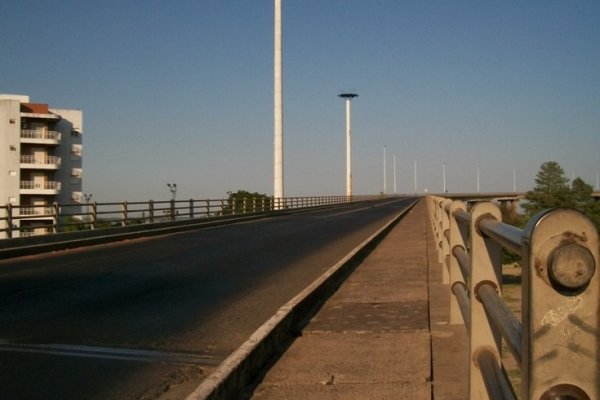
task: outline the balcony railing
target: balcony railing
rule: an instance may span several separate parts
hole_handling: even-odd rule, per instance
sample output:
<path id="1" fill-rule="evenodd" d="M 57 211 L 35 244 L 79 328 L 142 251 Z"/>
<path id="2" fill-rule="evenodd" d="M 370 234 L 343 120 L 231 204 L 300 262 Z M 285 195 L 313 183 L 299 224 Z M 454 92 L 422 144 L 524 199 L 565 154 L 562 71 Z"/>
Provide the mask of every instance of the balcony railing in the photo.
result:
<path id="1" fill-rule="evenodd" d="M 50 131 L 39 129 L 22 129 L 20 137 L 23 139 L 30 139 L 49 140 L 54 142 L 59 143 L 61 139 L 61 133 L 56 131 Z"/>
<path id="2" fill-rule="evenodd" d="M 18 208 L 18 216 L 44 216 L 53 217 L 53 208 L 48 206 L 23 206 Z"/>
<path id="3" fill-rule="evenodd" d="M 49 166 L 58 168 L 61 164 L 61 158 L 54 156 L 46 156 L 24 155 L 20 155 L 20 164 L 27 164 L 45 166 Z"/>
<path id="4" fill-rule="evenodd" d="M 25 190 L 47 190 L 60 191 L 61 187 L 61 183 L 54 181 L 39 182 L 31 181 L 20 181 L 20 189 Z"/>

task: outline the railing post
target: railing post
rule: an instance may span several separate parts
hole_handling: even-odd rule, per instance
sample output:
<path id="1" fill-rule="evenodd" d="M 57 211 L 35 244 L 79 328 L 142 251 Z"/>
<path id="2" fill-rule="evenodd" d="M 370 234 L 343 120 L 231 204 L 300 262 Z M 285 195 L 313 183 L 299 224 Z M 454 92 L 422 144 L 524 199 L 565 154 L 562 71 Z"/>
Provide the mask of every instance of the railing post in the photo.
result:
<path id="1" fill-rule="evenodd" d="M 149 200 L 149 221 L 150 223 L 154 223 L 154 202 L 153 200 Z"/>
<path id="2" fill-rule="evenodd" d="M 468 227 L 463 224 L 458 224 L 453 212 L 458 211 L 462 211 L 466 212 L 466 205 L 463 201 L 454 200 L 450 206 L 449 217 L 449 234 L 450 240 L 449 245 L 450 259 L 450 263 L 449 267 L 450 271 L 450 281 L 451 289 L 455 284 L 459 284 L 466 281 L 468 277 L 463 277 L 457 258 L 453 254 L 453 250 L 456 246 L 466 250 L 467 246 L 465 244 L 468 237 Z M 450 324 L 456 325 L 464 323 L 462 315 L 456 296 L 451 293 L 450 296 Z"/>
<path id="3" fill-rule="evenodd" d="M 194 201 L 195 200 L 191 199 L 189 201 L 189 219 L 193 219 L 194 217 Z"/>
<path id="4" fill-rule="evenodd" d="M 175 199 L 171 199 L 170 204 L 171 221 L 175 221 L 176 217 L 175 219 Z"/>
<path id="5" fill-rule="evenodd" d="M 57 233 L 59 230 L 60 213 L 60 209 L 59 204 L 55 202 L 52 206 L 53 232 L 53 233 Z"/>
<path id="6" fill-rule="evenodd" d="M 599 312 L 600 306 L 600 284 L 598 231 L 588 218 L 575 210 L 555 209 L 540 212 L 529 221 L 523 232 L 524 253 L 522 273 L 523 323 L 522 345 L 523 353 L 521 370 L 522 376 L 522 399 L 600 399 L 600 375 L 598 365 L 600 354 Z"/>
<path id="7" fill-rule="evenodd" d="M 6 207 L 7 216 L 6 214 L 7 232 L 7 237 L 12 239 L 13 235 L 13 214 L 12 216 L 13 211 L 13 207 L 11 203 L 7 203 L 7 209 Z"/>
<path id="8" fill-rule="evenodd" d="M 123 201 L 121 205 L 122 209 L 121 216 L 121 226 L 126 226 L 127 222 L 128 212 L 128 206 L 127 201 Z"/>
<path id="9" fill-rule="evenodd" d="M 96 226 L 97 214 L 97 203 L 95 200 L 92 204 L 92 212 L 90 216 L 90 229 L 94 230 Z"/>
<path id="10" fill-rule="evenodd" d="M 210 201 L 208 198 L 206 201 L 206 217 L 209 217 L 210 215 Z"/>
<path id="11" fill-rule="evenodd" d="M 441 243 L 440 245 L 441 249 L 440 253 L 442 256 L 440 261 L 443 267 L 443 284 L 450 284 L 449 259 L 449 243 L 446 234 L 449 230 L 449 218 L 448 213 L 446 210 L 446 205 L 452 202 L 448 199 L 444 199 L 439 203 L 440 221 L 440 239 Z"/>
<path id="12" fill-rule="evenodd" d="M 478 227 L 479 220 L 483 217 L 492 217 L 499 221 L 501 220 L 501 213 L 497 206 L 489 202 L 482 202 L 475 205 L 471 211 L 470 238 L 471 264 L 470 268 L 469 291 L 471 301 L 470 358 L 471 362 L 470 369 L 470 399 L 489 399 L 482 373 L 481 366 L 477 361 L 482 351 L 488 351 L 492 353 L 498 366 L 502 370 L 501 357 L 501 337 L 499 332 L 495 332 L 490 325 L 483 305 L 478 295 L 478 290 L 480 286 L 485 284 L 493 286 L 500 294 L 501 290 L 502 260 L 502 247 L 490 238 L 484 237 Z"/>

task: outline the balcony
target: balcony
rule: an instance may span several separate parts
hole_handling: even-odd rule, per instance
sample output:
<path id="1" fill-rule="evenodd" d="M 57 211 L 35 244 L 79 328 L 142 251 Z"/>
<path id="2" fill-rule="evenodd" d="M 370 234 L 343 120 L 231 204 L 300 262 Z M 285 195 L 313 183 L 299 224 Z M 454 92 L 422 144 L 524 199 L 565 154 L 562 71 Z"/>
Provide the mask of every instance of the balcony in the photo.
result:
<path id="1" fill-rule="evenodd" d="M 20 135 L 22 143 L 39 144 L 43 144 L 56 145 L 60 144 L 61 140 L 61 133 L 56 131 L 50 131 L 43 129 L 22 129 Z"/>
<path id="2" fill-rule="evenodd" d="M 19 217 L 25 217 L 25 219 L 47 219 L 53 217 L 53 208 L 49 206 L 19 206 Z"/>
<path id="3" fill-rule="evenodd" d="M 60 193 L 61 187 L 61 183 L 54 181 L 39 182 L 31 181 L 20 181 L 20 194 L 25 195 L 56 195 Z"/>
<path id="4" fill-rule="evenodd" d="M 20 169 L 34 169 L 57 170 L 61 167 L 61 158 L 56 156 L 32 155 L 20 155 Z"/>

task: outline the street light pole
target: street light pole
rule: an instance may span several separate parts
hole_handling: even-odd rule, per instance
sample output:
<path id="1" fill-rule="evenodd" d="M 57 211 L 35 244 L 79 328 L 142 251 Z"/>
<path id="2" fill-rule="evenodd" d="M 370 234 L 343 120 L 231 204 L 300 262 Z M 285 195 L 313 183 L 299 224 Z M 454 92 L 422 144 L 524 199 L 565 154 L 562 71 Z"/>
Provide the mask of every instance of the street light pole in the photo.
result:
<path id="1" fill-rule="evenodd" d="M 387 184 L 386 165 L 386 147 L 384 144 L 383 151 L 383 195 L 385 196 L 387 193 Z"/>
<path id="2" fill-rule="evenodd" d="M 279 209 L 282 200 L 284 196 L 284 175 L 283 144 L 283 94 L 282 69 L 282 0 L 274 0 L 274 192 L 275 208 Z"/>
<path id="3" fill-rule="evenodd" d="M 168 186 L 170 191 L 172 195 L 172 200 L 175 201 L 176 197 L 177 188 L 177 184 L 175 183 L 167 183 L 167 187 Z"/>
<path id="4" fill-rule="evenodd" d="M 337 96 L 345 100 L 346 106 L 346 196 L 350 198 L 352 195 L 352 188 L 351 155 L 351 100 L 356 97 L 358 97 L 358 94 L 351 92 L 344 92 Z"/>
<path id="5" fill-rule="evenodd" d="M 167 185 L 172 195 L 171 204 L 171 211 L 170 209 L 171 216 L 171 220 L 175 220 L 175 204 L 177 188 L 177 184 L 175 183 L 167 183 Z"/>
<path id="6" fill-rule="evenodd" d="M 91 199 L 93 195 L 94 194 L 84 194 L 84 198 L 86 201 L 86 219 L 90 220 L 91 219 L 89 213 L 89 204 Z"/>

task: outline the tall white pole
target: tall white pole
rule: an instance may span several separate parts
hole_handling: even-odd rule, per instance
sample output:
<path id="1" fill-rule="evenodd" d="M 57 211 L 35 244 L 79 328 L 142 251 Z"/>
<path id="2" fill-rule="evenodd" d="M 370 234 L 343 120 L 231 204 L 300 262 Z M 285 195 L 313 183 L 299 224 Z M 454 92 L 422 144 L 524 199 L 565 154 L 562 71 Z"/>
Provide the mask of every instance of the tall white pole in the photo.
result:
<path id="1" fill-rule="evenodd" d="M 384 144 L 383 149 L 383 194 L 386 195 L 387 193 L 387 185 L 386 166 L 386 147 Z"/>
<path id="2" fill-rule="evenodd" d="M 513 191 L 515 194 L 517 190 L 516 189 L 516 170 L 514 167 L 513 172 Z"/>
<path id="3" fill-rule="evenodd" d="M 346 196 L 352 196 L 352 184 L 351 161 L 351 99 L 352 99 L 358 96 L 358 94 L 350 92 L 338 94 L 338 97 L 345 99 L 346 103 Z"/>
<path id="4" fill-rule="evenodd" d="M 415 159 L 414 164 L 414 191 L 416 195 L 417 193 L 417 162 Z"/>
<path id="5" fill-rule="evenodd" d="M 480 191 L 480 170 L 478 165 L 476 169 L 477 175 L 477 193 L 481 192 Z"/>
<path id="6" fill-rule="evenodd" d="M 397 167 L 396 166 L 396 154 L 394 154 L 393 157 L 393 169 L 394 167 L 393 176 L 394 181 L 393 185 L 394 189 L 394 194 L 397 194 L 397 186 L 396 171 Z"/>
<path id="7" fill-rule="evenodd" d="M 596 191 L 599 191 L 600 190 L 599 187 L 599 174 L 600 173 L 596 172 Z"/>
<path id="8" fill-rule="evenodd" d="M 282 21 L 281 0 L 274 0 L 274 5 L 275 9 L 274 16 L 274 196 L 277 208 L 280 202 L 276 199 L 282 199 L 284 195 L 283 162 L 283 117 L 282 60 Z"/>
<path id="9" fill-rule="evenodd" d="M 346 196 L 352 196 L 352 177 L 351 154 L 351 103 L 350 98 L 346 98 Z"/>
<path id="10" fill-rule="evenodd" d="M 444 161 L 443 166 L 443 193 L 445 193 L 447 192 L 446 183 L 446 164 Z"/>

